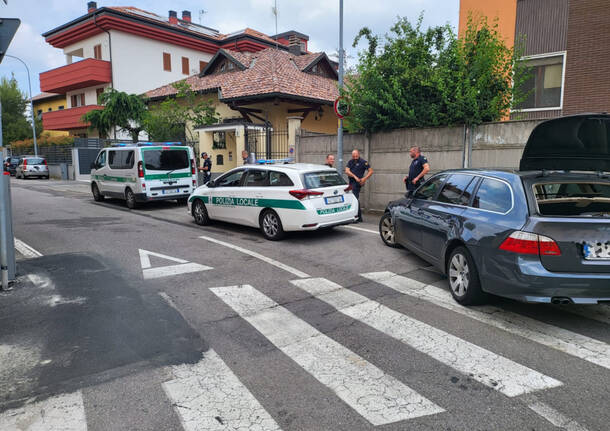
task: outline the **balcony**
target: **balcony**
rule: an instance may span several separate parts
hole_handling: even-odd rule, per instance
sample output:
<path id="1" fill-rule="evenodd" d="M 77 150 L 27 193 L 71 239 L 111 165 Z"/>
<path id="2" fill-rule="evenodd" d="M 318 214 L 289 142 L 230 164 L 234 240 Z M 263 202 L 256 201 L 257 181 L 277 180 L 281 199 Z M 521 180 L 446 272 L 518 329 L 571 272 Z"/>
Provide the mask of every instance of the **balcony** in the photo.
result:
<path id="1" fill-rule="evenodd" d="M 64 94 L 69 91 L 110 83 L 112 78 L 111 67 L 111 62 L 89 58 L 81 61 L 57 68 L 40 74 L 40 85 L 41 91 L 62 94 Z"/>
<path id="2" fill-rule="evenodd" d="M 79 107 L 43 113 L 42 115 L 43 127 L 44 130 L 62 130 L 62 131 L 74 129 L 80 129 L 88 127 L 90 125 L 82 121 L 82 116 L 89 111 L 97 109 L 103 109 L 103 106 L 93 105 L 88 105 Z"/>

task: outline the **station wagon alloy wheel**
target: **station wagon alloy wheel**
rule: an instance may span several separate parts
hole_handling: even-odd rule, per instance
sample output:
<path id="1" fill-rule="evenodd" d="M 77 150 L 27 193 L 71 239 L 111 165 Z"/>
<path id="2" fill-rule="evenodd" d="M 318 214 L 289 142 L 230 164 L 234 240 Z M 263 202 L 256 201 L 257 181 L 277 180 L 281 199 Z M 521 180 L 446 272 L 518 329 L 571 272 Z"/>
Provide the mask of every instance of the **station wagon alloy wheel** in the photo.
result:
<path id="1" fill-rule="evenodd" d="M 392 220 L 391 213 L 387 212 L 381 217 L 379 225 L 379 229 L 380 235 L 385 245 L 393 248 L 397 248 L 400 246 L 396 243 L 394 227 Z"/>
<path id="2" fill-rule="evenodd" d="M 460 254 L 455 254 L 450 262 L 449 273 L 449 280 L 452 291 L 458 296 L 464 296 L 468 288 L 470 277 L 468 264 L 466 258 Z"/>
<path id="3" fill-rule="evenodd" d="M 467 249 L 462 246 L 458 246 L 452 251 L 448 260 L 447 271 L 451 293 L 454 299 L 459 303 L 463 305 L 470 305 L 479 304 L 485 302 L 487 296 L 481 289 L 477 268 L 471 255 Z"/>
<path id="4" fill-rule="evenodd" d="M 199 225 L 205 225 L 209 224 L 209 218 L 207 210 L 204 203 L 199 199 L 195 199 L 193 203 L 192 212 L 195 222 Z"/>
<path id="5" fill-rule="evenodd" d="M 265 237 L 270 240 L 277 240 L 281 239 L 284 235 L 284 233 L 282 225 L 278 215 L 272 210 L 266 210 L 261 216 L 261 230 Z"/>

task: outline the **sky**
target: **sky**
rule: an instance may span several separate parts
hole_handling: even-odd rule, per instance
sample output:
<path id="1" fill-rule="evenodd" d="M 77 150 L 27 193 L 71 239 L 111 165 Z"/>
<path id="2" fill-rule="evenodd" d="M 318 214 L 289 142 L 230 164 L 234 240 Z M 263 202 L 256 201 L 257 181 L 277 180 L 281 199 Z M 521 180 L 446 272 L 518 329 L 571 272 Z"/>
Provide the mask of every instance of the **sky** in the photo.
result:
<path id="1" fill-rule="evenodd" d="M 41 34 L 86 14 L 87 0 L 8 0 L 8 6 L 0 1 L 0 17 L 21 19 L 21 25 L 7 52 L 24 60 L 30 69 L 32 90 L 34 96 L 40 92 L 38 75 L 42 72 L 65 64 L 65 58 L 61 50 L 47 44 Z M 352 43 L 360 28 L 367 26 L 376 34 L 386 34 L 398 16 L 407 17 L 412 23 L 424 12 L 424 27 L 451 24 L 457 32 L 459 0 L 344 0 L 344 46 L 348 55 L 348 65 L 357 63 L 357 53 L 365 47 L 364 42 L 352 49 Z M 109 6 L 134 6 L 166 17 L 169 10 L 176 10 L 181 17 L 181 10 L 191 10 L 193 21 L 214 28 L 225 34 L 249 27 L 270 35 L 275 34 L 275 19 L 271 10 L 275 0 L 209 0 L 205 1 L 187 0 L 97 0 L 98 7 Z M 289 30 L 294 30 L 309 35 L 309 50 L 315 52 L 323 51 L 329 53 L 337 52 L 339 45 L 339 0 L 277 0 L 278 18 L 278 33 Z M 0 66 L 0 76 L 10 77 L 13 73 L 23 91 L 28 95 L 28 81 L 24 66 L 16 60 L 5 57 Z M 206 11 L 200 17 L 200 10 Z"/>

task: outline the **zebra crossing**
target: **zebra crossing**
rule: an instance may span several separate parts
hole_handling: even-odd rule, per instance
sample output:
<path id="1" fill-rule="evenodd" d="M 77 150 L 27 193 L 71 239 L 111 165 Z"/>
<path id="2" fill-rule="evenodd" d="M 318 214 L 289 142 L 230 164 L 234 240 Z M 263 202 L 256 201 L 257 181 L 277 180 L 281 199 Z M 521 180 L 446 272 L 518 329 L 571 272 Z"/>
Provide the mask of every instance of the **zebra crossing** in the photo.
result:
<path id="1" fill-rule="evenodd" d="M 252 285 L 212 287 L 211 292 L 239 318 L 246 322 L 301 369 L 330 391 L 354 412 L 374 427 L 448 413 L 448 408 L 442 397 L 424 396 L 401 380 L 327 335 Z M 307 277 L 293 280 L 288 283 L 329 306 L 341 314 L 405 345 L 508 398 L 516 400 L 557 428 L 575 431 L 587 431 L 584 427 L 535 395 L 543 391 L 561 390 L 564 383 L 556 376 L 550 376 L 402 313 L 328 279 Z M 214 430 L 280 430 L 282 424 L 273 410 L 258 401 L 255 388 L 248 388 L 231 368 L 229 360 L 216 353 L 212 346 L 197 363 L 170 367 L 171 379 L 159 383 L 185 431 Z M 476 321 L 607 369 L 610 365 L 610 344 L 493 306 L 467 308 L 456 304 L 446 290 L 389 272 L 360 273 L 362 278 L 387 287 L 404 295 L 428 302 Z M 0 413 L 0 430 L 49 429 L 87 430 L 85 406 L 81 392 L 52 398 L 20 408 Z M 299 389 L 285 386 L 286 391 Z"/>

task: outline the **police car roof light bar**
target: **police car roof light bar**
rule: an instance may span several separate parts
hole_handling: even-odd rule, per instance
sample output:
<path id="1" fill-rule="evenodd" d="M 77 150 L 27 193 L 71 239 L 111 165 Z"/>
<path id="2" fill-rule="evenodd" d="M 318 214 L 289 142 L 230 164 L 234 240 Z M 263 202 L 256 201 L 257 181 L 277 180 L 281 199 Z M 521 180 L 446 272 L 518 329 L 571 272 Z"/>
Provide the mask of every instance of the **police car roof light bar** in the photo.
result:
<path id="1" fill-rule="evenodd" d="M 286 158 L 282 159 L 262 159 L 256 160 L 257 165 L 258 164 L 286 164 L 293 163 L 295 159 L 291 158 Z"/>

